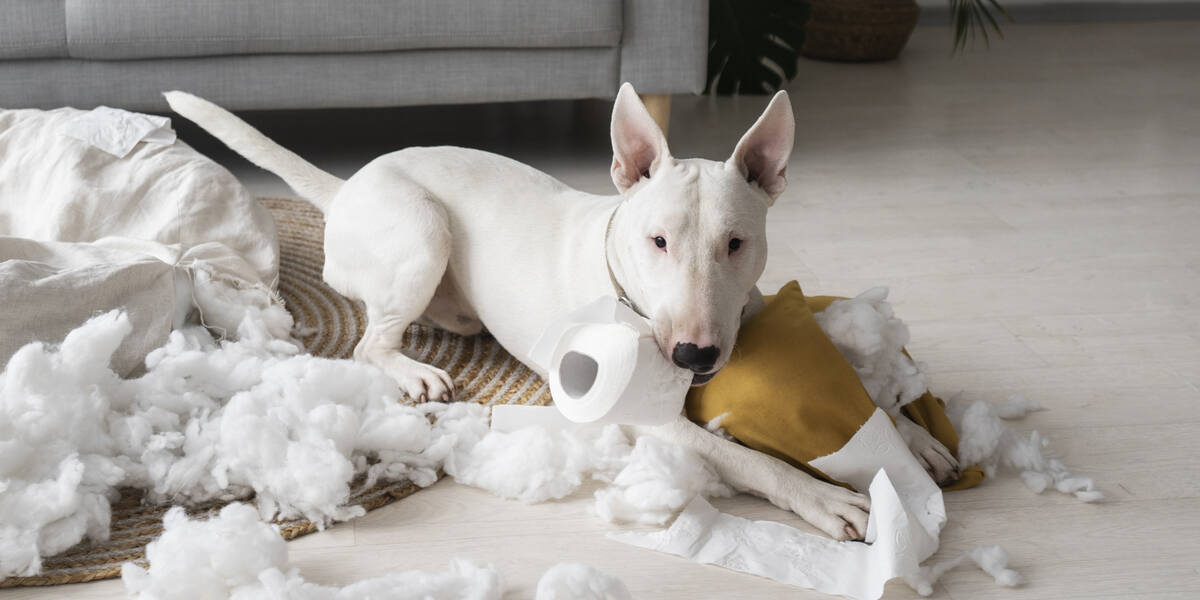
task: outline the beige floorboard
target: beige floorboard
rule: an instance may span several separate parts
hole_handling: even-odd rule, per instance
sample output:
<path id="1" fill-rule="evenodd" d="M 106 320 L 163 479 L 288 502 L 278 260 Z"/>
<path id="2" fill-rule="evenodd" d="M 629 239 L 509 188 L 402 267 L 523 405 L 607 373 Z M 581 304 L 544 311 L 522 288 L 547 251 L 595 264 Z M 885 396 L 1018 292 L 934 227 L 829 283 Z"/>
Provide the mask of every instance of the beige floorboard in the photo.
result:
<path id="1" fill-rule="evenodd" d="M 951 521 L 942 539 L 947 552 L 986 543 L 1002 544 L 1031 583 L 1017 590 L 999 588 L 977 570 L 954 571 L 935 590 L 941 598 L 1194 598 L 1200 596 L 1200 468 L 1200 188 L 1200 49 L 1199 22 L 1110 25 L 1008 26 L 1008 39 L 957 58 L 948 55 L 949 32 L 940 28 L 920 28 L 899 62 L 862 65 L 805 62 L 790 91 L 798 119 L 797 147 L 790 169 L 791 187 L 772 211 L 769 233 L 773 251 L 762 285 L 769 290 L 795 278 L 811 293 L 854 294 L 880 283 L 890 286 L 897 314 L 911 322 L 913 354 L 927 365 L 935 391 L 996 400 L 1022 393 L 1046 406 L 1014 426 L 1043 429 L 1069 465 L 1095 478 L 1110 500 L 1089 506 L 1053 493 L 1034 495 L 1010 474 L 946 498 Z M 638 598 L 822 597 L 760 579 L 623 546 L 603 537 L 613 527 L 587 515 L 588 493 L 560 502 L 526 507 L 445 480 L 409 499 L 290 545 L 293 561 L 311 580 L 337 584 L 404 568 L 440 569 L 455 555 L 496 562 L 513 586 L 510 598 L 530 598 L 539 574 L 559 560 L 584 561 L 623 578 Z M 437 107 L 329 115 L 256 115 L 255 124 L 340 176 L 387 149 L 416 144 L 451 143 L 492 149 L 533 164 L 580 188 L 608 191 L 605 102 Z M 723 158 L 766 101 L 762 98 L 676 97 L 670 142 L 677 155 Z M 228 165 L 258 194 L 289 194 L 283 185 L 184 128 L 183 136 Z M 0 599 L 120 597 L 119 582 L 0 591 Z M 741 515 L 804 524 L 757 499 L 740 497 L 719 501 L 722 508 Z M 903 584 L 891 584 L 887 597 L 915 597 Z"/>

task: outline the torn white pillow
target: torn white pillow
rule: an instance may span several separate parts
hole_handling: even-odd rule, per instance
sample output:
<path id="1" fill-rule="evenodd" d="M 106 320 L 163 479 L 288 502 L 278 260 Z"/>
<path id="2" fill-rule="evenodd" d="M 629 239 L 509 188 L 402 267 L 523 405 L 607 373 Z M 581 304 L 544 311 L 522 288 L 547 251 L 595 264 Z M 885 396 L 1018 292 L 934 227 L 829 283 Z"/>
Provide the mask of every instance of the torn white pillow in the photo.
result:
<path id="1" fill-rule="evenodd" d="M 228 171 L 180 142 L 163 145 L 138 144 L 122 158 L 60 134 L 73 123 L 91 123 L 101 130 L 99 123 L 114 121 L 116 129 L 145 137 L 162 123 L 161 118 L 104 108 L 91 113 L 67 108 L 52 110 L 0 110 L 0 240 L 0 262 L 13 261 L 0 274 L 1 305 L 21 308 L 0 312 L 0 364 L 23 344 L 35 340 L 53 343 L 95 314 L 122 307 L 138 327 L 118 354 L 118 371 L 127 375 L 141 362 L 134 349 L 147 351 L 166 341 L 162 329 L 148 324 L 169 321 L 177 329 L 194 306 L 207 313 L 201 319 L 224 335 L 233 334 L 246 311 L 239 304 L 262 310 L 263 302 L 276 303 L 272 296 L 278 269 L 278 249 L 273 218 Z M 272 321 L 270 329 L 276 337 L 288 337 L 291 321 Z M 166 265 L 147 264 L 149 256 Z M 127 134 L 111 132 L 110 140 Z"/>

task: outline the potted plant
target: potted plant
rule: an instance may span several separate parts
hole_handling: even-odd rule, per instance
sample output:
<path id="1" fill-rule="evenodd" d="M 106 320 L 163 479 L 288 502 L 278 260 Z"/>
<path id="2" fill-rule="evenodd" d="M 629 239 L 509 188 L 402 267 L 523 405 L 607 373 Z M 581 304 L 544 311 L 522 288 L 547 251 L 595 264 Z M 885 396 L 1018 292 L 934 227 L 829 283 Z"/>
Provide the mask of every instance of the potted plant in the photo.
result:
<path id="1" fill-rule="evenodd" d="M 720 94 L 765 94 L 778 90 L 796 76 L 798 56 L 831 60 L 850 61 L 885 60 L 895 58 L 903 48 L 916 24 L 920 10 L 915 0 L 710 0 L 710 50 L 708 60 L 708 91 Z M 1002 39 L 998 16 L 1011 20 L 1009 13 L 997 0 L 948 0 L 950 20 L 953 28 L 952 52 L 961 51 L 969 41 L 978 37 L 990 44 L 989 28 Z"/>

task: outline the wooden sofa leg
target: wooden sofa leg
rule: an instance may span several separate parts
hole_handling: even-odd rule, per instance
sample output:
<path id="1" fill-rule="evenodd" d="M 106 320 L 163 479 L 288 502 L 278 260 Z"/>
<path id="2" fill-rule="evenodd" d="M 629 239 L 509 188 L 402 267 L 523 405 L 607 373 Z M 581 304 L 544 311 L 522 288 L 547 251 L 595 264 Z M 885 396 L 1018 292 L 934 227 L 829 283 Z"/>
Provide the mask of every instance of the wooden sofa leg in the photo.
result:
<path id="1" fill-rule="evenodd" d="M 644 94 L 640 96 L 649 113 L 654 119 L 662 131 L 667 136 L 670 118 L 671 98 L 671 94 Z"/>

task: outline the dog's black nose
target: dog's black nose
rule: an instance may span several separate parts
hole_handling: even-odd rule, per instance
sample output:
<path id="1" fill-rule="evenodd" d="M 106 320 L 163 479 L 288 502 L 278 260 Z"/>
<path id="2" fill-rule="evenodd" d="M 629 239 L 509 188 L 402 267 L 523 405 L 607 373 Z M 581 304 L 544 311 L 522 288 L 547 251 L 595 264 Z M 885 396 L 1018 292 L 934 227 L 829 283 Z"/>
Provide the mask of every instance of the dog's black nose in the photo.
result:
<path id="1" fill-rule="evenodd" d="M 711 370 L 719 357 L 720 351 L 716 346 L 709 346 L 702 348 L 692 343 L 677 343 L 672 352 L 672 360 L 678 366 L 699 373 L 705 373 Z"/>

